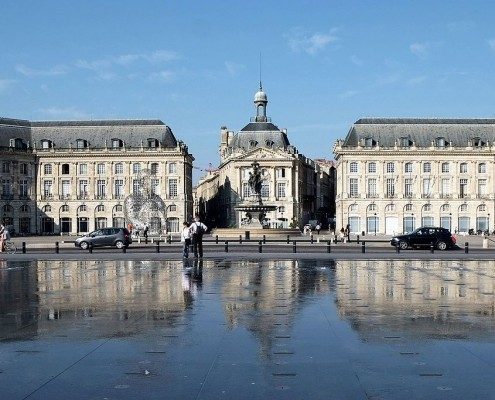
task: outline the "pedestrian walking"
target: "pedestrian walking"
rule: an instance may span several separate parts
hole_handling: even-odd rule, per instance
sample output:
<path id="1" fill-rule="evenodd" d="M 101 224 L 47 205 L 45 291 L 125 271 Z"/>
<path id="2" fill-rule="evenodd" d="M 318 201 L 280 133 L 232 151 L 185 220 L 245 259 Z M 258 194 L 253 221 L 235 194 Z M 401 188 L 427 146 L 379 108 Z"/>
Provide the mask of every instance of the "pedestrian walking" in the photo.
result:
<path id="1" fill-rule="evenodd" d="M 318 235 L 320 234 L 321 226 L 319 223 L 317 223 L 315 228 L 316 228 L 317 233 Z"/>
<path id="2" fill-rule="evenodd" d="M 203 247 L 202 243 L 204 232 L 205 234 L 207 230 L 207 226 L 201 222 L 199 214 L 196 214 L 195 220 L 191 225 L 192 241 L 194 256 L 195 258 L 199 257 L 203 258 Z"/>
<path id="3" fill-rule="evenodd" d="M 184 222 L 183 225 L 183 229 L 181 235 L 181 241 L 183 244 L 183 256 L 184 258 L 188 258 L 189 254 L 189 247 L 191 244 L 191 232 L 190 225 L 188 222 Z"/>
<path id="4" fill-rule="evenodd" d="M 148 232 L 149 228 L 148 225 L 145 225 L 143 232 L 143 234 L 146 241 L 148 238 Z"/>
<path id="5" fill-rule="evenodd" d="M 5 247 L 5 239 L 6 237 L 5 232 L 7 228 L 5 226 L 3 221 L 1 224 L 0 222 L 0 252 L 3 252 Z"/>

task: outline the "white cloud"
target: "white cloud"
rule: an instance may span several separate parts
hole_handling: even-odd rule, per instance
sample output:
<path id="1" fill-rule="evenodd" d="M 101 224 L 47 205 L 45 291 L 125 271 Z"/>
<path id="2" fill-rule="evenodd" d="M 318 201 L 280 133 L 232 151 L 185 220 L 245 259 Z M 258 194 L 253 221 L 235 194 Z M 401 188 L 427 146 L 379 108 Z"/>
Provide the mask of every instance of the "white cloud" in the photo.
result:
<path id="1" fill-rule="evenodd" d="M 172 71 L 167 70 L 163 70 L 161 71 L 152 73 L 148 76 L 148 80 L 151 81 L 166 82 L 170 82 L 174 79 L 175 75 Z"/>
<path id="2" fill-rule="evenodd" d="M 225 61 L 225 66 L 230 76 L 237 76 L 243 71 L 246 69 L 245 65 L 229 61 Z"/>
<path id="3" fill-rule="evenodd" d="M 22 64 L 18 64 L 15 68 L 16 71 L 28 77 L 45 76 L 54 76 L 66 74 L 68 71 L 68 67 L 64 65 L 57 65 L 47 69 L 36 69 L 28 67 Z"/>
<path id="4" fill-rule="evenodd" d="M 288 41 L 289 46 L 293 52 L 304 52 L 308 54 L 313 55 L 322 50 L 330 44 L 338 41 L 338 37 L 335 34 L 337 29 L 333 29 L 328 33 L 314 33 L 312 34 L 306 31 L 302 31 L 300 28 L 295 28 L 285 35 Z"/>
<path id="5" fill-rule="evenodd" d="M 4 93 L 8 91 L 17 81 L 12 79 L 0 79 L 0 93 Z"/>
<path id="6" fill-rule="evenodd" d="M 42 118 L 53 119 L 87 119 L 89 118 L 88 114 L 74 107 L 61 108 L 59 107 L 51 107 L 47 108 L 42 108 L 37 111 L 42 114 Z"/>
<path id="7" fill-rule="evenodd" d="M 495 39 L 490 39 L 487 41 L 489 46 L 490 46 L 491 50 L 495 51 Z"/>
<path id="8" fill-rule="evenodd" d="M 361 66 L 363 65 L 363 61 L 357 56 L 356 55 L 352 55 L 350 59 L 352 63 L 356 65 L 357 66 Z"/>

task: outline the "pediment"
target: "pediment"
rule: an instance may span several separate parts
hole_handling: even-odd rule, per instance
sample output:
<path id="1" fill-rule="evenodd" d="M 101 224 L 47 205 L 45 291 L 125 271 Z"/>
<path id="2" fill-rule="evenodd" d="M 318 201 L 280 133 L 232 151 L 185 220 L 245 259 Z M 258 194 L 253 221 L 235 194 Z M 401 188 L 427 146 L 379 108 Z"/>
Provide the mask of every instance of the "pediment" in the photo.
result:
<path id="1" fill-rule="evenodd" d="M 292 155 L 285 152 L 264 148 L 257 148 L 245 152 L 236 157 L 237 160 L 254 160 L 252 161 L 259 160 L 290 160 L 293 158 Z"/>

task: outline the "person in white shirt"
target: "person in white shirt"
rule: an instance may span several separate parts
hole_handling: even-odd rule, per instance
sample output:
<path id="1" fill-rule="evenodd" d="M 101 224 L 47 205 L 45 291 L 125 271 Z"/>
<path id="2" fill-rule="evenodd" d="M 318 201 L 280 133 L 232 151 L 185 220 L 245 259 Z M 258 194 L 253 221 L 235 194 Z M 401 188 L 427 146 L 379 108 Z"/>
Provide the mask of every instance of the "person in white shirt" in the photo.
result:
<path id="1" fill-rule="evenodd" d="M 183 229 L 181 235 L 181 241 L 183 244 L 183 256 L 184 258 L 188 258 L 189 252 L 189 247 L 191 244 L 191 231 L 190 226 L 188 222 L 184 222 L 183 225 Z"/>
<path id="2" fill-rule="evenodd" d="M 198 258 L 198 253 L 201 258 L 203 257 L 203 248 L 202 243 L 203 235 L 207 230 L 207 226 L 201 222 L 199 214 L 196 214 L 195 220 L 191 225 L 192 241 L 194 256 L 196 258 Z"/>

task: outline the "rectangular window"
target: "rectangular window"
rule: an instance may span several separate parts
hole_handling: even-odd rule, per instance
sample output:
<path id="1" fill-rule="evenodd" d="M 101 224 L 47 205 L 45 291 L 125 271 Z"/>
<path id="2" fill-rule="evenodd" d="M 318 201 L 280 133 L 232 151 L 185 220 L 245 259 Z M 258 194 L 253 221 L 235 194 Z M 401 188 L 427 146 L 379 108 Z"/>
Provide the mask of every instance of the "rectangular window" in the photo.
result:
<path id="1" fill-rule="evenodd" d="M 386 196 L 387 198 L 391 198 L 395 197 L 395 179 L 393 178 L 387 178 L 386 183 Z"/>
<path id="2" fill-rule="evenodd" d="M 404 182 L 404 195 L 407 197 L 412 197 L 413 191 L 413 179 L 409 178 L 406 178 Z"/>
<path id="3" fill-rule="evenodd" d="M 104 180 L 97 180 L 97 196 L 100 200 L 101 199 L 106 197 L 106 181 Z"/>
<path id="4" fill-rule="evenodd" d="M 268 196 L 269 198 L 270 192 L 269 183 L 263 182 L 261 188 L 261 197 L 267 198 Z"/>
<path id="5" fill-rule="evenodd" d="M 62 198 L 68 198 L 70 195 L 70 190 L 71 186 L 70 184 L 70 180 L 64 180 L 62 181 L 61 194 Z"/>
<path id="6" fill-rule="evenodd" d="M 277 183 L 277 198 L 285 198 L 286 196 L 286 187 L 285 183 Z"/>
<path id="7" fill-rule="evenodd" d="M 357 173 L 358 171 L 358 166 L 357 162 L 351 162 L 350 165 L 350 173 Z"/>
<path id="8" fill-rule="evenodd" d="M 458 231 L 464 233 L 465 233 L 469 232 L 470 226 L 470 217 L 459 217 L 458 220 Z"/>
<path id="9" fill-rule="evenodd" d="M 279 168 L 275 171 L 277 171 L 276 176 L 278 178 L 285 178 L 285 168 Z"/>
<path id="10" fill-rule="evenodd" d="M 368 173 L 376 173 L 376 163 L 374 162 L 372 162 L 368 164 Z"/>
<path id="11" fill-rule="evenodd" d="M 386 172 L 389 173 L 394 173 L 395 171 L 395 164 L 390 162 L 386 164 Z"/>
<path id="12" fill-rule="evenodd" d="M 3 162 L 2 165 L 2 173 L 10 173 L 10 162 Z"/>
<path id="13" fill-rule="evenodd" d="M 251 196 L 250 188 L 249 184 L 247 182 L 243 182 L 242 187 L 243 198 L 247 198 Z"/>
<path id="14" fill-rule="evenodd" d="M 177 179 L 169 179 L 169 196 L 170 198 L 174 198 L 178 196 L 178 192 Z"/>
<path id="15" fill-rule="evenodd" d="M 105 164 L 101 163 L 100 162 L 97 166 L 97 174 L 104 174 L 105 172 Z"/>
<path id="16" fill-rule="evenodd" d="M 25 180 L 19 180 L 19 196 L 22 197 L 27 197 L 28 195 L 28 181 L 24 179 Z"/>
<path id="17" fill-rule="evenodd" d="M 44 197 L 47 198 L 51 197 L 52 195 L 52 181 L 44 181 L 43 188 Z"/>
<path id="18" fill-rule="evenodd" d="M 449 167 L 449 163 L 443 163 L 441 167 L 442 173 L 449 173 L 450 168 Z"/>
<path id="19" fill-rule="evenodd" d="M 116 179 L 114 182 L 114 193 L 116 197 L 116 198 L 120 198 L 124 195 L 123 190 L 123 180 L 121 179 Z"/>
<path id="20" fill-rule="evenodd" d="M 2 190 L 3 198 L 7 198 L 11 196 L 11 184 L 10 180 L 2 180 Z"/>
<path id="21" fill-rule="evenodd" d="M 369 198 L 373 198 L 376 197 L 377 193 L 377 188 L 376 184 L 377 182 L 376 178 L 371 178 L 373 179 L 368 179 L 367 191 L 368 195 Z"/>
<path id="22" fill-rule="evenodd" d="M 431 179 L 429 178 L 424 178 L 423 181 L 422 189 L 422 193 L 423 197 L 429 197 L 431 192 Z"/>
<path id="23" fill-rule="evenodd" d="M 79 180 L 79 198 L 82 199 L 87 199 L 88 197 L 88 181 L 86 180 Z"/>
<path id="24" fill-rule="evenodd" d="M 486 179 L 479 179 L 478 182 L 478 194 L 480 197 L 486 195 Z"/>
<path id="25" fill-rule="evenodd" d="M 350 197 L 358 197 L 358 179 L 356 178 L 350 178 L 349 183 L 349 193 Z"/>
<path id="26" fill-rule="evenodd" d="M 421 222 L 422 220 L 422 225 L 420 226 L 429 227 L 434 227 L 434 218 L 430 216 L 423 216 Z"/>
<path id="27" fill-rule="evenodd" d="M 158 173 L 159 165 L 158 163 L 152 163 L 151 166 L 151 174 L 156 175 Z"/>
<path id="28" fill-rule="evenodd" d="M 82 163 L 84 164 L 79 164 L 78 169 L 79 167 L 79 175 L 87 175 L 87 170 L 88 172 L 87 165 L 87 164 Z"/>
<path id="29" fill-rule="evenodd" d="M 171 174 L 175 174 L 176 172 L 176 163 L 169 163 L 168 166 L 168 173 Z"/>
<path id="30" fill-rule="evenodd" d="M 152 194 L 157 195 L 161 194 L 160 193 L 160 190 L 159 179 L 151 179 L 151 190 Z"/>
<path id="31" fill-rule="evenodd" d="M 467 173 L 468 171 L 468 167 L 466 163 L 461 163 L 460 166 L 460 173 Z"/>
<path id="32" fill-rule="evenodd" d="M 431 163 L 427 162 L 423 164 L 423 172 L 426 173 L 431 173 Z"/>
<path id="33" fill-rule="evenodd" d="M 24 175 L 28 175 L 29 172 L 28 165 L 27 163 L 21 163 L 20 166 L 20 174 Z"/>
<path id="34" fill-rule="evenodd" d="M 44 173 L 45 175 L 49 175 L 52 174 L 52 165 L 50 164 L 45 164 L 44 167 Z"/>
<path id="35" fill-rule="evenodd" d="M 123 174 L 124 170 L 123 164 L 122 163 L 118 163 L 116 164 L 115 165 L 115 174 Z"/>
<path id="36" fill-rule="evenodd" d="M 463 198 L 467 196 L 467 188 L 468 180 L 466 179 L 460 179 L 459 190 L 459 194 L 461 198 Z"/>
<path id="37" fill-rule="evenodd" d="M 441 190 L 442 188 L 441 194 L 444 196 L 450 196 L 451 192 L 450 189 L 450 179 L 442 179 L 441 184 L 442 186 Z"/>
<path id="38" fill-rule="evenodd" d="M 139 195 L 141 191 L 141 180 L 139 179 L 134 179 L 133 182 L 133 195 Z"/>
<path id="39" fill-rule="evenodd" d="M 137 163 L 132 164 L 133 174 L 137 174 L 140 173 L 141 169 L 141 164 Z"/>

